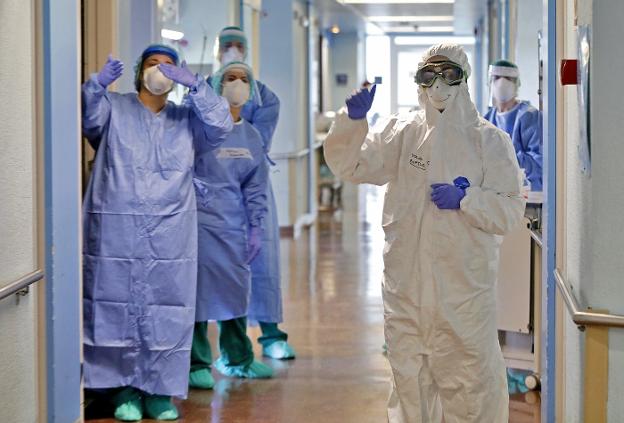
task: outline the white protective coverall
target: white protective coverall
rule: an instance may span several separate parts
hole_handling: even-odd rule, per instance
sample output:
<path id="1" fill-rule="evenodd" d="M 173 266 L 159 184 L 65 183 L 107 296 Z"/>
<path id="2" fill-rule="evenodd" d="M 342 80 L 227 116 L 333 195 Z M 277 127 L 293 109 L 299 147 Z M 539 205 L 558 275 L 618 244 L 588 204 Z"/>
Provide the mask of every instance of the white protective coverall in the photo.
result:
<path id="1" fill-rule="evenodd" d="M 500 243 L 503 235 L 519 223 L 524 211 L 519 167 L 509 136 L 480 117 L 470 98 L 466 83 L 455 86 L 456 95 L 442 114 L 431 105 L 424 89 L 419 87 L 419 103 L 424 110 L 401 116 L 396 115 L 370 133 L 366 119 L 351 120 L 344 111 L 339 114 L 324 144 L 326 161 L 333 172 L 345 180 L 357 183 L 388 184 L 383 214 L 383 226 L 385 233 L 383 292 L 386 342 L 393 375 L 392 390 L 388 405 L 388 420 L 393 423 L 441 422 L 443 412 L 446 423 L 508 423 L 508 397 L 505 366 L 497 336 L 496 319 L 496 285 Z M 471 184 L 460 204 L 460 210 L 440 210 L 430 199 L 431 183 L 451 183 L 458 176 L 467 177 Z M 462 48 L 451 43 L 431 47 L 423 56 L 423 61 L 441 54 L 459 65 L 469 74 L 470 67 Z"/>

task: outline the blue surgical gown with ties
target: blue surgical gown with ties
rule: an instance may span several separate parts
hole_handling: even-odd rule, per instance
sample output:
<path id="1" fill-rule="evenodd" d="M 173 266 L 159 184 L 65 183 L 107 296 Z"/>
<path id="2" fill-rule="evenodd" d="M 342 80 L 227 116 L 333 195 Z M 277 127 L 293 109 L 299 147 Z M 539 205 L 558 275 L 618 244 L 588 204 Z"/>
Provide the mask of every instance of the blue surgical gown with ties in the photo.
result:
<path id="1" fill-rule="evenodd" d="M 262 226 L 267 212 L 267 194 L 268 166 L 263 149 L 262 139 L 259 133 L 249 122 L 242 119 L 234 124 L 234 128 L 222 146 L 214 151 L 197 156 L 195 163 L 195 186 L 197 198 L 199 246 L 198 287 L 197 292 L 196 321 L 217 320 L 221 321 L 247 316 L 251 279 L 250 268 L 247 262 L 249 252 L 248 245 L 248 226 Z"/>
<path id="2" fill-rule="evenodd" d="M 500 114 L 495 107 L 490 108 L 484 117 L 489 121 L 499 128 L 507 132 L 510 136 L 514 146 L 520 167 L 524 169 L 531 186 L 531 191 L 542 191 L 542 166 L 543 162 L 542 129 L 542 118 L 541 114 L 538 110 L 531 106 L 529 102 L 525 101 L 519 103 L 511 110 Z"/>
<path id="3" fill-rule="evenodd" d="M 148 393 L 185 398 L 187 394 L 191 344 L 195 314 L 197 263 L 197 225 L 196 200 L 193 185 L 193 169 L 195 154 L 219 147 L 233 126 L 227 100 L 217 96 L 202 79 L 191 91 L 189 106 L 178 106 L 170 102 L 156 115 L 142 104 L 135 93 L 123 94 L 108 92 L 98 83 L 94 74 L 82 87 L 83 133 L 97 151 L 93 170 L 83 205 L 84 237 L 84 386 L 92 389 L 131 386 Z"/>

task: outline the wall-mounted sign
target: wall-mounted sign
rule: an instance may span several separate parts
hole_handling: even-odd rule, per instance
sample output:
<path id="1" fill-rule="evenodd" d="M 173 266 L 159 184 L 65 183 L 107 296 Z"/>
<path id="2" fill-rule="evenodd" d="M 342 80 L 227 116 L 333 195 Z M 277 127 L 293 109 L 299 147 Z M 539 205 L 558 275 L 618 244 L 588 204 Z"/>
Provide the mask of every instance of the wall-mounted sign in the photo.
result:
<path id="1" fill-rule="evenodd" d="M 336 74 L 336 84 L 340 86 L 343 86 L 348 84 L 348 75 L 343 73 L 339 73 L 341 74 Z"/>

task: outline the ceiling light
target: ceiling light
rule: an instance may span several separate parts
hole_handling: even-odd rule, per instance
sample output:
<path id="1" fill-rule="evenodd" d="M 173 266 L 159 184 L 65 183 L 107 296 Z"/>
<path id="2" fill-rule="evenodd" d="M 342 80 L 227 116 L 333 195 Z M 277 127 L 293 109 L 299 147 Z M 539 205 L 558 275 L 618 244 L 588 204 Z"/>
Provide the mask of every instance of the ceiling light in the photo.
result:
<path id="1" fill-rule="evenodd" d="M 340 27 L 337 25 L 333 25 L 330 29 L 330 30 L 333 34 L 337 34 L 340 33 Z"/>
<path id="2" fill-rule="evenodd" d="M 173 40 L 176 41 L 180 40 L 184 37 L 184 33 L 182 32 L 163 28 L 162 30 L 161 28 L 161 37 L 167 39 Z"/>
<path id="3" fill-rule="evenodd" d="M 455 3 L 455 0 L 340 0 L 338 1 L 344 4 L 451 4 Z"/>
<path id="4" fill-rule="evenodd" d="M 398 36 L 394 38 L 394 43 L 397 45 L 424 45 L 428 46 L 441 43 L 450 42 L 465 45 L 475 45 L 476 42 L 474 36 L 442 36 L 438 35 L 434 36 L 423 36 Z"/>
<path id="5" fill-rule="evenodd" d="M 453 16 L 369 16 L 368 20 L 372 21 L 381 22 L 446 22 L 453 21 Z"/>
<path id="6" fill-rule="evenodd" d="M 416 32 L 452 32 L 454 31 L 454 27 L 452 26 L 417 26 L 416 28 Z"/>

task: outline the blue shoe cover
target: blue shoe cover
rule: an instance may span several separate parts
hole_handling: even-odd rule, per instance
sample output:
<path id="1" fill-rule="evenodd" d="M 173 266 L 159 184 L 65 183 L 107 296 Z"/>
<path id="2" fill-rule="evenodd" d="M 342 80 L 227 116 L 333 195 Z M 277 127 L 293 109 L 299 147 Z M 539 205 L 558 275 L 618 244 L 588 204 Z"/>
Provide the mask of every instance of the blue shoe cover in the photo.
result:
<path id="1" fill-rule="evenodd" d="M 254 360 L 251 364 L 244 366 L 234 366 L 226 365 L 220 357 L 214 364 L 215 369 L 225 376 L 243 378 L 250 378 L 254 379 L 261 378 L 271 378 L 273 375 L 273 370 L 268 366 L 260 362 Z"/>
<path id="2" fill-rule="evenodd" d="M 525 371 L 508 368 L 507 371 L 507 376 L 508 390 L 509 394 L 521 393 L 525 393 L 529 391 L 529 390 L 525 383 L 525 377 L 530 373 Z"/>
<path id="3" fill-rule="evenodd" d="M 282 340 L 279 340 L 274 342 L 263 348 L 263 356 L 268 357 L 275 359 L 283 359 L 283 360 L 295 358 L 295 352 L 291 346 L 287 342 Z"/>
<path id="4" fill-rule="evenodd" d="M 211 374 L 210 369 L 206 368 L 202 368 L 202 369 L 191 371 L 189 375 L 189 387 L 199 389 L 204 389 L 208 390 L 213 388 L 215 384 L 215 380 Z"/>
<path id="5" fill-rule="evenodd" d="M 128 387 L 115 394 L 112 400 L 115 406 L 114 416 L 117 420 L 124 421 L 138 421 L 142 419 L 143 415 L 143 409 L 140 392 L 134 388 Z"/>
<path id="6" fill-rule="evenodd" d="M 150 395 L 145 397 L 144 401 L 146 414 L 151 418 L 157 420 L 175 420 L 179 418 L 179 413 L 176 407 L 172 402 L 170 396 L 158 395 Z"/>

